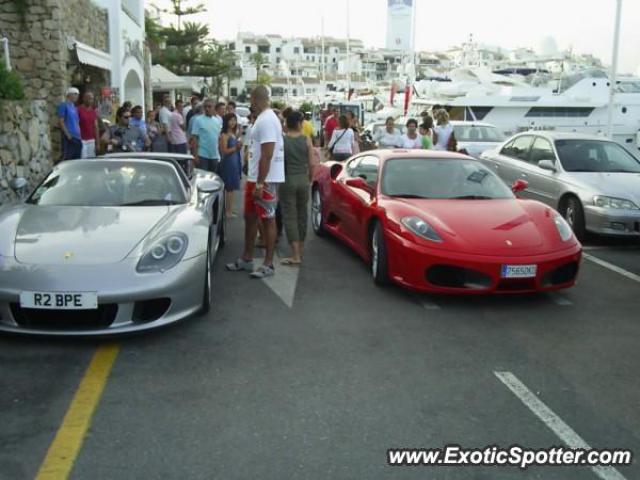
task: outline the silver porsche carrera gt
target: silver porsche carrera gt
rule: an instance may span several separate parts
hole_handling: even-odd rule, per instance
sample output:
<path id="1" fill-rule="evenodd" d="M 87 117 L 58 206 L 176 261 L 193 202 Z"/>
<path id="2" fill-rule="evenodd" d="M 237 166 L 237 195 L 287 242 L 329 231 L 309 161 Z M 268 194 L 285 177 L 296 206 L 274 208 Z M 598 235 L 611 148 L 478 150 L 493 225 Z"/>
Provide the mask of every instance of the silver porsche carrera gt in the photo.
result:
<path id="1" fill-rule="evenodd" d="M 223 182 L 216 174 L 192 169 L 191 156 L 171 154 L 124 154 L 106 158 L 68 161 L 57 164 L 24 203 L 0 209 L 0 331 L 49 335 L 97 335 L 125 333 L 145 330 L 169 324 L 196 313 L 208 311 L 212 298 L 212 266 L 218 250 L 224 243 L 225 228 Z"/>

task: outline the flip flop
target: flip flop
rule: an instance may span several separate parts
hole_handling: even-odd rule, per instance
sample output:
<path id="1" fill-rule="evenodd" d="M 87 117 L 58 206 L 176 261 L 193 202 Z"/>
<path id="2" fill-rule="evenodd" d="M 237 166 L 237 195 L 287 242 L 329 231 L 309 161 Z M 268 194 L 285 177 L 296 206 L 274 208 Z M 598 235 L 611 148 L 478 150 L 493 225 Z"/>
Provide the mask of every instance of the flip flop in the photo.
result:
<path id="1" fill-rule="evenodd" d="M 295 261 L 291 258 L 284 258 L 286 259 L 282 259 L 281 263 L 282 265 L 291 266 L 300 266 L 302 262 L 300 261 Z"/>

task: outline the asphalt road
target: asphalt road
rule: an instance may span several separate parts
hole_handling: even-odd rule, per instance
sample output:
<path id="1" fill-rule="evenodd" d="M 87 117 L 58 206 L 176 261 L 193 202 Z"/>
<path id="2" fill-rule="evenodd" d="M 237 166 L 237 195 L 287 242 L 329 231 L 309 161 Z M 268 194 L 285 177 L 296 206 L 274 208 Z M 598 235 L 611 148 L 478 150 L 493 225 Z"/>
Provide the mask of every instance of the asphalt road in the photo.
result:
<path id="1" fill-rule="evenodd" d="M 510 372 L 592 448 L 629 448 L 640 454 L 640 361 L 639 282 L 590 261 L 584 260 L 577 287 L 556 295 L 464 298 L 417 295 L 392 287 L 381 289 L 373 285 L 366 266 L 338 241 L 310 237 L 304 265 L 297 271 L 279 267 L 277 280 L 270 284 L 221 269 L 239 253 L 242 222 L 237 219 L 230 222 L 228 245 L 217 261 L 215 305 L 208 316 L 192 318 L 173 327 L 146 335 L 119 339 L 120 351 L 72 472 L 72 479 L 514 479 L 579 480 L 599 478 L 589 467 L 533 467 L 525 471 L 510 467 L 388 467 L 387 448 L 439 448 L 451 443 L 477 449 L 490 445 L 542 448 L 563 445 L 557 435 L 497 377 L 496 372 Z M 31 479 L 36 475 L 99 341 L 0 338 L 0 479 Z M 640 275 L 640 250 L 636 243 L 595 239 L 587 253 Z M 616 468 L 628 480 L 640 478 L 640 465 Z"/>

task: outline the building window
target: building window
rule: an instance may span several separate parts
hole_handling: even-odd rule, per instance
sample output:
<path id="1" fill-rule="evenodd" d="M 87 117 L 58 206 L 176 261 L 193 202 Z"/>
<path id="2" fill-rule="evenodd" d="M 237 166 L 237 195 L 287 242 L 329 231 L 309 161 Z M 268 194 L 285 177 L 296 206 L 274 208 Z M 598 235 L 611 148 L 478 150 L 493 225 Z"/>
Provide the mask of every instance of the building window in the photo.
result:
<path id="1" fill-rule="evenodd" d="M 281 52 L 281 48 L 280 47 L 276 47 L 276 53 L 280 53 Z"/>
<path id="2" fill-rule="evenodd" d="M 300 52 L 300 48 L 298 47 L 294 47 L 293 49 L 293 53 L 295 54 L 299 54 Z"/>
<path id="3" fill-rule="evenodd" d="M 235 97 L 239 96 L 238 95 L 238 91 L 237 87 L 234 87 L 230 88 L 230 96 Z"/>
<path id="4" fill-rule="evenodd" d="M 245 53 L 251 53 L 251 47 L 249 46 L 245 46 Z"/>
<path id="5" fill-rule="evenodd" d="M 270 46 L 266 45 L 259 45 L 258 48 L 258 52 L 261 53 L 270 53 Z"/>

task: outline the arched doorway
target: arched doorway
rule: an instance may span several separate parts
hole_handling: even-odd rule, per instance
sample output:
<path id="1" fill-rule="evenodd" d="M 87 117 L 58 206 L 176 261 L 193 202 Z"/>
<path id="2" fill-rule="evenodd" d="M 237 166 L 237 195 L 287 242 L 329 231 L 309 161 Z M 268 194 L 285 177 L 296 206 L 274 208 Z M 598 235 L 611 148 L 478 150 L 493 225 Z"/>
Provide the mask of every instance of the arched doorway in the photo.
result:
<path id="1" fill-rule="evenodd" d="M 121 103 L 127 101 L 131 101 L 133 105 L 144 105 L 144 91 L 141 79 L 135 70 L 130 70 L 125 78 L 124 87 L 124 91 L 121 97 Z"/>

